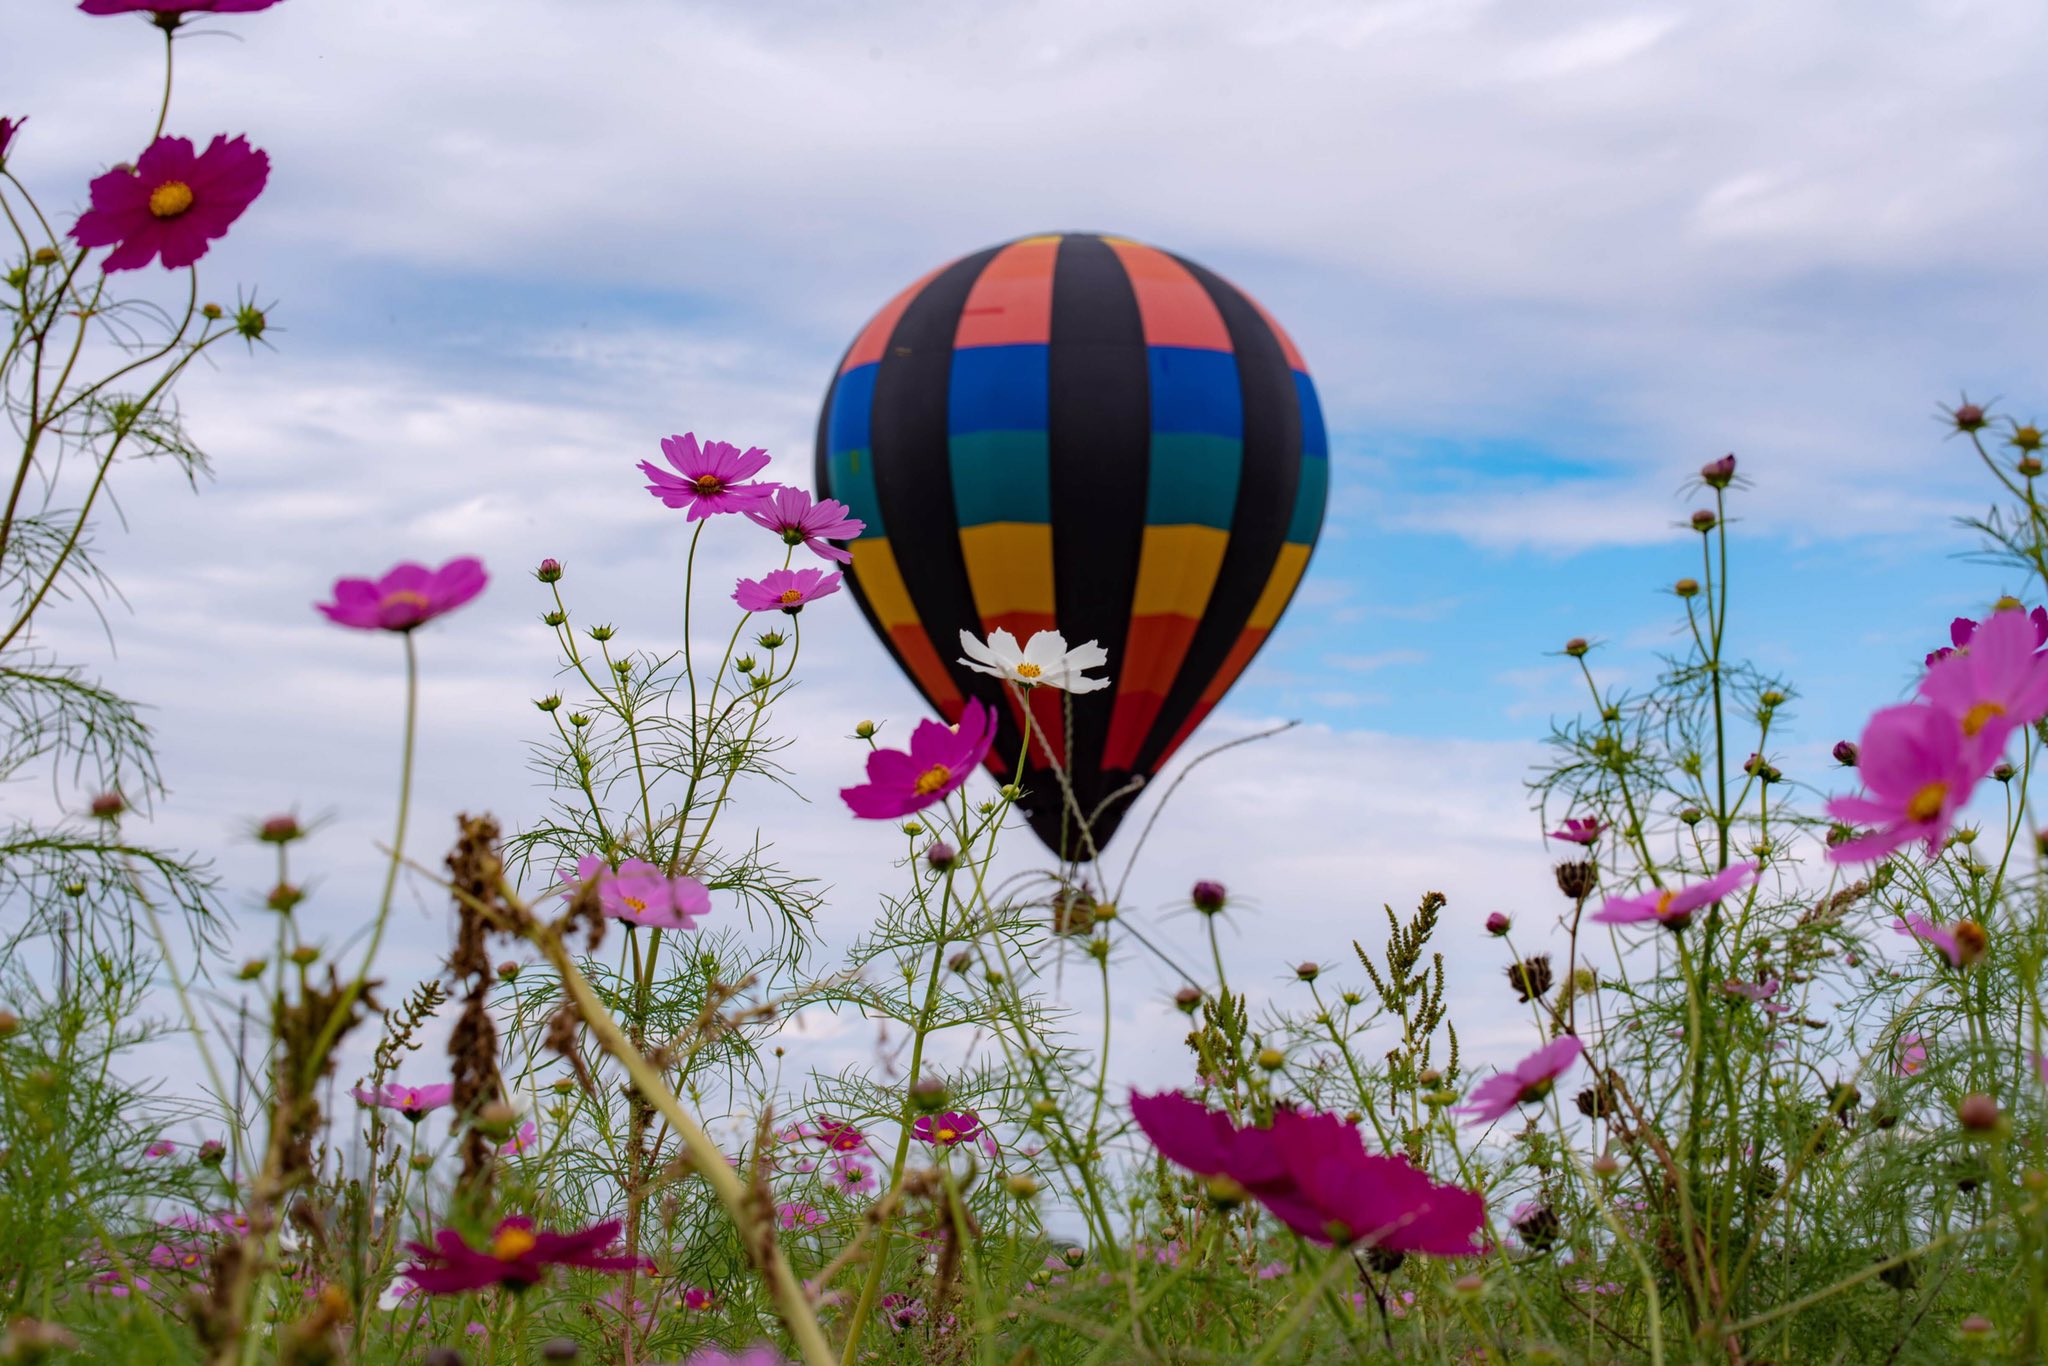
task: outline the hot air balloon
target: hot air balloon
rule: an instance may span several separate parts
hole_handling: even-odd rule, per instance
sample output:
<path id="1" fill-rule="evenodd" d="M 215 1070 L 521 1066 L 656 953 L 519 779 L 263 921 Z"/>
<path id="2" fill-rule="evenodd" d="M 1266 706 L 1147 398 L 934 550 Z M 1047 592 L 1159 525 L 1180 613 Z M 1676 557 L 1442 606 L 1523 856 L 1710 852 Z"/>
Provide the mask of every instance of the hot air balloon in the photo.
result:
<path id="1" fill-rule="evenodd" d="M 850 549 L 850 585 L 871 625 L 923 696 L 950 721 L 971 696 L 995 706 L 1004 720 L 988 764 L 1007 783 L 1019 759 L 1023 711 L 1001 682 L 960 664 L 959 633 L 1061 631 L 1071 646 L 1094 639 L 1108 650 L 1111 687 L 1078 696 L 1036 688 L 1027 697 L 1039 733 L 1017 778 L 1034 832 L 1061 858 L 1084 861 L 1110 839 L 1137 789 L 1172 757 L 1263 646 L 1303 575 L 1323 517 L 1328 487 L 1328 447 L 1315 389 L 1290 339 L 1250 296 L 1196 263 L 1126 238 L 1089 233 L 1028 236 L 957 259 L 908 286 L 868 321 L 843 357 L 823 404 L 816 444 L 816 486 L 867 524 Z M 1052 774 L 1054 761 L 1071 777 L 1071 801 Z"/>

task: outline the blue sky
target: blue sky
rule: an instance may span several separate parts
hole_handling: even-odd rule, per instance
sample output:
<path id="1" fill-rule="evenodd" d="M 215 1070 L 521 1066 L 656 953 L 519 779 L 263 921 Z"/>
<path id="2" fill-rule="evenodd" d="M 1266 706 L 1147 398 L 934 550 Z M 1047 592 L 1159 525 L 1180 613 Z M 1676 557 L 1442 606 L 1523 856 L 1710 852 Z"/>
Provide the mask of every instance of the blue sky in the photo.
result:
<path id="1" fill-rule="evenodd" d="M 1324 4 L 716 5 L 647 0 L 289 0 L 186 43 L 171 131 L 247 131 L 277 162 L 271 189 L 206 263 L 222 298 L 241 280 L 278 303 L 277 352 L 226 357 L 187 386 L 186 411 L 220 472 L 197 497 L 145 470 L 124 486 L 130 533 L 113 554 L 131 605 L 112 659 L 82 617 L 53 628 L 155 706 L 175 790 L 163 834 L 213 847 L 241 820 L 293 802 L 337 816 L 323 841 L 337 931 L 349 925 L 389 804 L 396 652 L 320 625 L 306 607 L 335 575 L 477 551 L 500 576 L 486 600 L 422 638 L 431 680 L 425 811 L 534 809 L 518 746 L 551 668 L 526 570 L 546 554 L 642 642 L 673 642 L 681 525 L 638 492 L 632 464 L 680 429 L 767 446 L 801 480 L 817 402 L 845 341 L 892 292 L 945 258 L 1047 226 L 1115 230 L 1191 255 L 1250 291 L 1290 328 L 1317 377 L 1335 450 L 1331 516 L 1309 578 L 1278 636 L 1211 725 L 1218 739 L 1287 716 L 1306 728 L 1218 767 L 1211 792 L 1164 823 L 1137 895 L 1165 907 L 1194 876 L 1222 876 L 1261 903 L 1256 954 L 1336 958 L 1364 915 L 1443 885 L 1463 926 L 1545 894 L 1545 857 L 1520 787 L 1547 721 L 1579 701 L 1556 649 L 1573 634 L 1604 640 L 1601 667 L 1641 680 L 1676 622 L 1665 586 L 1694 567 L 1692 472 L 1726 450 L 1742 459 L 1739 638 L 1802 687 L 1787 772 L 1825 785 L 1824 749 L 1901 690 L 1947 623 L 2010 585 L 1956 558 L 1982 485 L 1934 410 L 1959 393 L 2039 398 L 2044 142 L 2048 12 L 2025 2 L 1531 5 L 1492 0 Z M 47 1 L 11 19 L 3 111 L 34 116 L 12 166 L 65 214 L 91 174 L 132 152 L 155 100 L 153 33 Z M 829 873 L 856 924 L 889 847 L 841 818 L 829 796 L 859 756 L 821 740 L 800 767 L 817 804 L 754 807 L 797 862 Z M 817 614 L 815 673 L 791 717 L 822 737 L 918 705 L 849 611 Z M 428 970 L 440 927 L 422 906 L 395 947 L 401 969 Z M 1457 985 L 1483 1011 L 1496 965 L 1477 954 Z M 713 549 L 716 573 L 753 570 L 743 536 Z M 1171 1040 L 1164 1012 L 1133 1017 L 1137 1038 Z"/>

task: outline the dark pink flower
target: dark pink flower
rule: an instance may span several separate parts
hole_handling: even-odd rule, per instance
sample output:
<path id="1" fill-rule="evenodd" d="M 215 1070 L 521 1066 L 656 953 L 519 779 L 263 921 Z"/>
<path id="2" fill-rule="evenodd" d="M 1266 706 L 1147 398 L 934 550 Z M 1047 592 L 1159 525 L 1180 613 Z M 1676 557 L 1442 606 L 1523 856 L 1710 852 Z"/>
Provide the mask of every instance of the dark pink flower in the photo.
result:
<path id="1" fill-rule="evenodd" d="M 902 1331 L 924 1320 L 927 1316 L 927 1309 L 920 1299 L 899 1293 L 892 1292 L 881 1297 L 879 1308 L 884 1317 L 896 1331 Z"/>
<path id="2" fill-rule="evenodd" d="M 1630 924 L 1653 920 L 1671 929 L 1682 929 L 1689 925 L 1694 913 L 1721 900 L 1755 880 L 1757 865 L 1751 861 L 1734 865 L 1702 882 L 1671 890 L 1654 889 L 1634 896 L 1611 899 L 1590 918 L 1595 922 L 1611 924 Z"/>
<path id="3" fill-rule="evenodd" d="M 824 1211 L 803 1202 L 786 1202 L 777 1207 L 778 1224 L 786 1230 L 800 1230 L 818 1227 L 829 1221 Z"/>
<path id="4" fill-rule="evenodd" d="M 867 784 L 842 789 L 841 796 L 855 816 L 867 819 L 898 819 L 937 804 L 961 786 L 986 756 L 995 736 L 995 712 L 971 699 L 965 704 L 958 727 L 949 727 L 932 720 L 921 721 L 913 732 L 908 750 L 876 749 L 868 755 Z"/>
<path id="5" fill-rule="evenodd" d="M 873 1170 L 867 1165 L 844 1156 L 834 1158 L 831 1167 L 831 1173 L 836 1187 L 857 1195 L 872 1190 L 876 1184 Z"/>
<path id="6" fill-rule="evenodd" d="M 679 1297 L 685 1309 L 695 1312 L 708 1311 L 714 1304 L 714 1295 L 709 1289 L 693 1286 L 683 1288 Z"/>
<path id="7" fill-rule="evenodd" d="M 974 1111 L 948 1112 L 939 1115 L 919 1117 L 913 1126 L 913 1136 L 918 1140 L 932 1146 L 949 1148 L 965 1142 L 977 1142 L 991 1157 L 998 1151 L 995 1140 Z"/>
<path id="8" fill-rule="evenodd" d="M 1929 860 L 1938 855 L 1955 817 L 1985 770 L 1954 717 L 1931 706 L 1909 704 L 1883 708 L 1871 717 L 1858 746 L 1858 771 L 1869 795 L 1835 797 L 1825 807 L 1833 819 L 1856 825 L 1877 825 L 1877 830 L 1830 847 L 1827 856 L 1833 863 L 1877 860 L 1916 840 L 1925 840 Z"/>
<path id="9" fill-rule="evenodd" d="M 1924 658 L 1929 667 L 1969 647 L 1979 626 L 1976 620 L 1957 616 L 1950 624 L 1951 645 L 1931 652 Z M 2036 606 L 2026 617 L 2035 627 L 2037 646 L 2048 646 L 2048 607 Z M 2018 603 L 2013 604 L 2000 610 L 2018 610 Z"/>
<path id="10" fill-rule="evenodd" d="M 814 502 L 809 494 L 799 489 L 777 486 L 769 497 L 746 509 L 745 514 L 751 521 L 779 534 L 789 546 L 803 545 L 822 558 L 844 564 L 853 561 L 850 553 L 827 542 L 855 539 L 865 530 L 865 523 L 850 516 L 850 509 L 838 500 L 826 499 Z"/>
<path id="11" fill-rule="evenodd" d="M 351 1093 L 358 1102 L 367 1107 L 397 1109 L 409 1120 L 416 1123 L 429 1111 L 451 1104 L 453 1097 L 453 1083 L 442 1083 L 416 1087 L 388 1083 L 378 1092 L 372 1092 L 360 1086 L 353 1088 Z"/>
<path id="12" fill-rule="evenodd" d="M 814 1120 L 798 1124 L 791 1132 L 791 1137 L 816 1140 L 831 1151 L 845 1153 L 865 1150 L 868 1146 L 866 1136 L 849 1121 L 830 1116 L 821 1116 Z"/>
<path id="13" fill-rule="evenodd" d="M 335 581 L 333 603 L 315 604 L 332 622 L 356 629 L 408 632 L 475 599 L 489 582 L 482 562 L 472 557 L 459 557 L 434 570 L 413 562 L 402 563 L 378 579 L 346 578 Z"/>
<path id="14" fill-rule="evenodd" d="M 1489 914 L 1485 922 L 1485 929 L 1491 935 L 1497 937 L 1505 936 L 1511 929 L 1511 920 L 1506 914 L 1499 912 L 1494 912 Z"/>
<path id="15" fill-rule="evenodd" d="M 1949 714 L 1960 726 L 1975 757 L 1985 768 L 1997 760 L 2012 732 L 2048 714 L 2048 655 L 2040 652 L 2041 636 L 2036 623 L 2016 610 L 1998 611 L 1972 633 L 1967 648 L 1931 665 L 1918 690 L 1935 709 Z"/>
<path id="16" fill-rule="evenodd" d="M 432 1247 L 415 1241 L 407 1245 L 415 1260 L 405 1274 L 420 1290 L 430 1294 L 464 1293 L 499 1284 L 519 1292 L 541 1282 L 554 1265 L 605 1271 L 625 1271 L 637 1267 L 653 1270 L 653 1263 L 643 1258 L 608 1253 L 623 1228 L 620 1220 L 607 1220 L 577 1232 L 536 1232 L 530 1218 L 513 1217 L 500 1222 L 487 1249 L 474 1249 L 455 1229 L 440 1229 Z"/>
<path id="17" fill-rule="evenodd" d="M 732 597 L 747 612 L 778 610 L 795 616 L 809 603 L 838 591 L 842 576 L 839 572 L 829 572 L 814 568 L 796 569 L 778 569 L 767 573 L 759 580 L 739 579 Z"/>
<path id="18" fill-rule="evenodd" d="M 1960 919 L 1947 926 L 1940 925 L 1921 915 L 1912 914 L 1895 920 L 1892 925 L 1896 933 L 1913 937 L 1936 948 L 1944 954 L 1952 967 L 1965 967 L 1975 963 L 1987 951 L 1989 940 L 1984 930 L 1974 920 Z"/>
<path id="19" fill-rule="evenodd" d="M 1549 833 L 1550 838 L 1582 845 L 1591 845 L 1597 841 L 1604 828 L 1603 823 L 1596 817 L 1581 818 L 1566 818 L 1561 829 Z"/>
<path id="20" fill-rule="evenodd" d="M 518 1156 L 534 1150 L 539 1146 L 539 1134 L 536 1124 L 530 1120 L 520 1126 L 513 1137 L 500 1146 L 499 1151 L 502 1156 Z"/>
<path id="21" fill-rule="evenodd" d="M 1557 1077 L 1570 1069 L 1583 1053 L 1583 1044 L 1576 1036 L 1565 1035 L 1539 1049 L 1507 1072 L 1497 1074 L 1473 1088 L 1470 1099 L 1456 1110 L 1466 1115 L 1468 1124 L 1491 1122 L 1499 1119 L 1520 1104 L 1539 1101 L 1548 1095 Z"/>
<path id="22" fill-rule="evenodd" d="M 729 442 L 709 441 L 700 445 L 692 432 L 664 439 L 660 444 L 664 456 L 677 473 L 672 474 L 646 461 L 638 466 L 651 479 L 646 490 L 670 508 L 687 508 L 690 522 L 717 514 L 744 511 L 766 498 L 779 486 L 769 483 L 745 483 L 769 464 L 769 455 L 761 448 L 750 448 L 743 452 Z"/>
<path id="23" fill-rule="evenodd" d="M 1227 903 L 1227 891 L 1224 885 L 1216 880 L 1197 880 L 1191 891 L 1191 900 L 1197 909 L 1207 914 L 1214 914 L 1221 911 Z"/>
<path id="24" fill-rule="evenodd" d="M 174 21 L 191 12 L 226 13 L 243 13 L 260 11 L 275 5 L 280 0 L 81 0 L 80 11 L 91 15 L 104 16 L 128 13 L 142 13 L 156 16 L 160 23 L 166 16 Z"/>
<path id="25" fill-rule="evenodd" d="M 694 930 L 698 918 L 710 912 L 710 892 L 696 879 L 681 875 L 670 876 L 643 860 L 628 858 L 614 871 L 602 856 L 593 854 L 580 857 L 573 874 L 563 878 L 564 895 L 571 895 L 585 883 L 595 883 L 602 914 L 650 929 Z"/>
<path id="26" fill-rule="evenodd" d="M 144 1157 L 155 1159 L 172 1156 L 176 1151 L 177 1146 L 173 1141 L 166 1139 L 160 1139 L 151 1143 L 145 1148 Z"/>
<path id="27" fill-rule="evenodd" d="M 195 154 L 192 143 L 185 138 L 161 137 L 142 153 L 133 169 L 117 168 L 91 181 L 91 206 L 78 220 L 69 234 L 84 247 L 115 247 L 102 264 L 105 271 L 141 268 L 159 256 L 165 268 L 183 268 L 196 262 L 261 193 L 268 179 L 269 158 L 251 147 L 244 137 L 215 136 L 204 153 Z"/>

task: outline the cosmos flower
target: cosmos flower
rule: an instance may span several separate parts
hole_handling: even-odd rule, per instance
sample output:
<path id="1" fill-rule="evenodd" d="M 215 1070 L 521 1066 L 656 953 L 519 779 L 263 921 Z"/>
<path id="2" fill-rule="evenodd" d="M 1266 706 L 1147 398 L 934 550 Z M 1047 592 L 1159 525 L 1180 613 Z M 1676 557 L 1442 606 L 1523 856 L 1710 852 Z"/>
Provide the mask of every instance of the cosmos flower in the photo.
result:
<path id="1" fill-rule="evenodd" d="M 935 1147 L 950 1148 L 966 1142 L 976 1142 L 989 1156 L 995 1156 L 998 1150 L 995 1140 L 974 1111 L 949 1111 L 938 1115 L 920 1117 L 913 1125 L 913 1137 L 919 1141 Z"/>
<path id="2" fill-rule="evenodd" d="M 1952 644 L 1929 653 L 1924 660 L 1930 668 L 1938 662 L 1949 658 L 1970 646 L 1979 625 L 1976 620 L 1957 616 L 1951 623 L 1950 632 Z M 2037 646 L 2048 646 L 2048 607 L 2035 607 L 2026 617 L 2034 625 Z M 2018 611 L 2020 606 L 2015 600 L 2002 611 Z"/>
<path id="3" fill-rule="evenodd" d="M 408 632 L 473 600 L 482 592 L 489 578 L 480 560 L 462 556 L 431 570 L 412 561 L 400 564 L 378 579 L 346 578 L 337 580 L 333 587 L 334 602 L 315 605 L 333 622 L 355 629 Z"/>
<path id="4" fill-rule="evenodd" d="M 407 1244 L 414 1262 L 405 1274 L 420 1290 L 430 1294 L 456 1294 L 500 1285 L 519 1292 L 541 1282 L 551 1267 L 562 1266 L 604 1271 L 624 1271 L 639 1267 L 652 1270 L 654 1264 L 642 1258 L 609 1253 L 623 1226 L 620 1220 L 608 1220 L 574 1232 L 536 1232 L 530 1219 L 514 1216 L 499 1223 L 487 1248 L 475 1249 L 455 1229 L 440 1229 L 432 1246 L 416 1242 Z"/>
<path id="5" fill-rule="evenodd" d="M 142 268 L 155 258 L 173 270 L 190 266 L 205 254 L 211 241 L 221 237 L 265 188 L 269 169 L 268 155 L 251 147 L 244 137 L 215 136 L 204 153 L 195 153 L 190 139 L 162 136 L 141 154 L 133 168 L 119 167 L 94 179 L 90 184 L 91 206 L 76 222 L 69 235 L 85 248 L 115 247 L 101 265 L 106 272 Z"/>
<path id="6" fill-rule="evenodd" d="M 1549 833 L 1549 838 L 1589 846 L 1597 841 L 1604 828 L 1603 823 L 1596 817 L 1574 818 L 1565 819 L 1561 829 Z"/>
<path id="7" fill-rule="evenodd" d="M 1507 1114 L 1520 1104 L 1539 1101 L 1549 1094 L 1556 1079 L 1571 1068 L 1583 1053 L 1583 1044 L 1576 1036 L 1565 1035 L 1540 1048 L 1507 1072 L 1499 1073 L 1474 1087 L 1468 1102 L 1455 1108 L 1467 1116 L 1467 1124 L 1492 1122 Z"/>
<path id="8" fill-rule="evenodd" d="M 715 1302 L 713 1292 L 706 1288 L 689 1286 L 682 1289 L 678 1298 L 685 1309 L 694 1312 L 701 1312 L 709 1310 Z"/>
<path id="9" fill-rule="evenodd" d="M 913 731 L 908 750 L 875 748 L 867 758 L 867 784 L 841 789 L 841 797 L 855 816 L 866 819 L 898 819 L 936 804 L 958 789 L 986 756 L 995 736 L 996 718 L 993 710 L 970 698 L 964 706 L 957 728 L 929 720 L 922 721 Z"/>
<path id="10" fill-rule="evenodd" d="M 683 875 L 670 876 L 643 860 L 628 857 L 614 871 L 600 854 L 581 856 L 572 875 L 563 877 L 563 894 L 572 896 L 584 885 L 594 883 L 603 915 L 649 929 L 694 930 L 698 918 L 710 913 L 710 892 L 696 879 Z"/>
<path id="11" fill-rule="evenodd" d="M 500 1146 L 499 1153 L 504 1156 L 519 1156 L 536 1149 L 540 1143 L 537 1125 L 532 1121 L 525 1121 L 518 1129 L 513 1137 Z"/>
<path id="12" fill-rule="evenodd" d="M 1702 882 L 1678 889 L 1663 890 L 1653 889 L 1635 896 L 1612 899 L 1590 918 L 1596 923 L 1625 924 L 1655 921 L 1670 929 L 1679 930 L 1689 925 L 1695 912 L 1721 900 L 1755 880 L 1758 867 L 1753 861 L 1733 865 Z"/>
<path id="13" fill-rule="evenodd" d="M 1772 978 L 1765 981 L 1752 983 L 1736 980 L 1725 981 L 1722 985 L 1722 992 L 1755 1003 L 1764 1002 L 1775 996 L 1782 986 L 1778 978 Z"/>
<path id="14" fill-rule="evenodd" d="M 795 616 L 809 603 L 838 591 L 843 576 L 838 572 L 827 572 L 816 568 L 772 570 L 759 580 L 739 579 L 732 597 L 747 613 L 777 610 Z"/>
<path id="15" fill-rule="evenodd" d="M 768 1345 L 760 1344 L 741 1352 L 731 1352 L 716 1346 L 701 1349 L 686 1359 L 681 1366 L 790 1366 L 785 1358 Z"/>
<path id="16" fill-rule="evenodd" d="M 712 515 L 745 511 L 769 497 L 778 486 L 771 483 L 746 483 L 770 463 L 766 450 L 752 447 L 743 452 L 731 443 L 716 441 L 698 442 L 693 432 L 662 439 L 661 452 L 676 473 L 666 472 L 650 462 L 641 462 L 639 468 L 651 479 L 646 490 L 670 508 L 688 508 L 688 521 L 697 521 Z"/>
<path id="17" fill-rule="evenodd" d="M 1998 611 L 1974 630 L 1967 648 L 1930 666 L 1918 691 L 1935 709 L 1955 718 L 1966 738 L 1966 746 L 1976 763 L 1987 769 L 1997 761 L 2012 733 L 2048 713 L 2048 654 L 2041 653 L 2041 636 L 2032 620 L 2016 610 Z"/>
<path id="18" fill-rule="evenodd" d="M 1926 1067 L 1928 1056 L 1923 1034 L 1918 1033 L 1900 1035 L 1894 1069 L 1895 1074 L 1903 1077 L 1916 1075 Z"/>
<path id="19" fill-rule="evenodd" d="M 1862 862 L 1880 859 L 1916 840 L 1924 840 L 1930 861 L 1940 853 L 1955 817 L 1986 769 L 1954 717 L 1932 706 L 1907 704 L 1883 708 L 1871 716 L 1858 745 L 1858 770 L 1868 795 L 1834 797 L 1825 806 L 1834 820 L 1878 829 L 1829 847 L 1830 862 Z"/>
<path id="20" fill-rule="evenodd" d="M 156 1159 L 172 1156 L 177 1151 L 177 1145 L 173 1141 L 166 1139 L 159 1139 L 149 1144 L 144 1151 L 144 1157 Z"/>
<path id="21" fill-rule="evenodd" d="M 778 534 L 790 546 L 803 545 L 822 558 L 844 564 L 852 561 L 851 553 L 827 542 L 854 539 L 865 530 L 865 522 L 849 516 L 850 510 L 844 503 L 831 499 L 813 500 L 809 494 L 799 489 L 777 486 L 769 497 L 744 511 L 750 520 Z"/>
<path id="22" fill-rule="evenodd" d="M 1083 670 L 1106 664 L 1107 652 L 1093 640 L 1069 650 L 1063 636 L 1057 631 L 1037 631 L 1021 649 L 1012 633 L 1000 629 L 992 632 L 985 643 L 963 628 L 959 640 L 966 656 L 957 661 L 976 671 L 1027 687 L 1049 687 L 1079 694 L 1109 686 L 1109 679 L 1083 677 Z"/>
<path id="23" fill-rule="evenodd" d="M 127 13 L 144 13 L 152 16 L 160 23 L 168 19 L 173 25 L 191 12 L 222 13 L 244 13 L 260 11 L 277 4 L 280 0 L 82 0 L 79 9 L 88 15 L 105 16 Z"/>
<path id="24" fill-rule="evenodd" d="M 1948 926 L 1939 925 L 1924 916 L 1913 914 L 1895 920 L 1892 925 L 1896 933 L 1913 937 L 1936 948 L 1945 955 L 1952 967 L 1965 967 L 1976 962 L 1988 949 L 1988 940 L 1983 929 L 1973 920 L 1961 919 Z"/>
<path id="25" fill-rule="evenodd" d="M 371 1092 L 360 1086 L 353 1088 L 351 1093 L 358 1102 L 366 1107 L 396 1109 L 407 1119 L 416 1123 L 430 1111 L 453 1103 L 453 1083 L 441 1083 L 418 1087 L 403 1086 L 388 1082 L 379 1092 Z"/>
<path id="26" fill-rule="evenodd" d="M 824 1211 L 803 1202 L 785 1202 L 777 1207 L 777 1220 L 781 1227 L 787 1230 L 801 1230 L 819 1227 L 828 1222 L 828 1216 Z"/>
<path id="27" fill-rule="evenodd" d="M 873 1170 L 864 1163 L 843 1156 L 835 1159 L 830 1166 L 835 1187 L 851 1194 L 859 1195 L 874 1190 L 876 1182 Z"/>

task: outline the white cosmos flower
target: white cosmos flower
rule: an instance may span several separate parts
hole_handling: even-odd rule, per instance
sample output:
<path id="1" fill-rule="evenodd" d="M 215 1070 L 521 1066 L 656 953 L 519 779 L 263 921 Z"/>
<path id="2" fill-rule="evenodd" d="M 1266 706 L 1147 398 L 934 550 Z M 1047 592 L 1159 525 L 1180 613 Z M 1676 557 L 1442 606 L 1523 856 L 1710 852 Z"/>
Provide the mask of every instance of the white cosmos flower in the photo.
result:
<path id="1" fill-rule="evenodd" d="M 959 636 L 966 656 L 959 661 L 972 669 L 1028 687 L 1046 686 L 1074 693 L 1092 692 L 1108 685 L 1109 679 L 1084 677 L 1083 671 L 1107 663 L 1107 652 L 1094 640 L 1069 650 L 1063 636 L 1057 631 L 1037 631 L 1022 648 L 1008 630 L 995 630 L 985 642 L 963 629 Z"/>

